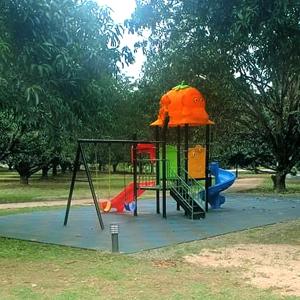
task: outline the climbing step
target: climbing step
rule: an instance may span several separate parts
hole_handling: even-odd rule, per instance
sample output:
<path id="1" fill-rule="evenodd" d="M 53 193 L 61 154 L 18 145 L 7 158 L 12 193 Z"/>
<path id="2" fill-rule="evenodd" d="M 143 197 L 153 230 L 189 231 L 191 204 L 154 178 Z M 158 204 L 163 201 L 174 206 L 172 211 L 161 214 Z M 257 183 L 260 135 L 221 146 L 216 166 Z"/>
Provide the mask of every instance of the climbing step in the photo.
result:
<path id="1" fill-rule="evenodd" d="M 205 218 L 205 211 L 191 196 L 188 192 L 187 189 L 182 186 L 176 186 L 176 185 L 170 188 L 170 194 L 173 199 L 182 207 L 188 217 L 192 219 L 196 219 Z"/>

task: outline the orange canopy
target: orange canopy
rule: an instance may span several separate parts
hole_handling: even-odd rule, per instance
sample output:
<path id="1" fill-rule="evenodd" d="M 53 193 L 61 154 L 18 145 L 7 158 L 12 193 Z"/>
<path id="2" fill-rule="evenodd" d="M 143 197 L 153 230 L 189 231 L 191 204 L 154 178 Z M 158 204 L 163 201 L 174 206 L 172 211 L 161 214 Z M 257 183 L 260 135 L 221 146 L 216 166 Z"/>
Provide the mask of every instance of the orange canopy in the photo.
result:
<path id="1" fill-rule="evenodd" d="M 169 118 L 169 127 L 180 126 L 187 124 L 190 126 L 198 126 L 210 124 L 215 124 L 209 120 L 209 117 L 205 109 L 206 102 L 204 96 L 195 88 L 189 86 L 182 83 L 171 90 L 162 96 L 160 102 L 160 107 L 157 120 L 149 125 L 152 126 L 163 126 L 165 118 L 168 114 Z"/>

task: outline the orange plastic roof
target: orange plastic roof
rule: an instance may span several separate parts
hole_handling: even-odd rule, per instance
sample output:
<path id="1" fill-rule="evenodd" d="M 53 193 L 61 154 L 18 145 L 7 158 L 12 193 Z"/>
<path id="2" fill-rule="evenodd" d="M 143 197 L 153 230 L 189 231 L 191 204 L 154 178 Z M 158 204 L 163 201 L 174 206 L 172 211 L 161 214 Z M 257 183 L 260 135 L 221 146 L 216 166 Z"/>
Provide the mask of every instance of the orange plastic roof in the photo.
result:
<path id="1" fill-rule="evenodd" d="M 162 96 L 160 102 L 160 107 L 157 120 L 150 124 L 150 126 L 163 126 L 165 118 L 168 114 L 169 118 L 169 127 L 182 126 L 186 124 L 190 126 L 201 126 L 209 124 L 214 124 L 214 122 L 210 120 L 208 114 L 205 109 L 206 101 L 203 95 L 197 89 L 184 84 L 180 84 Z"/>

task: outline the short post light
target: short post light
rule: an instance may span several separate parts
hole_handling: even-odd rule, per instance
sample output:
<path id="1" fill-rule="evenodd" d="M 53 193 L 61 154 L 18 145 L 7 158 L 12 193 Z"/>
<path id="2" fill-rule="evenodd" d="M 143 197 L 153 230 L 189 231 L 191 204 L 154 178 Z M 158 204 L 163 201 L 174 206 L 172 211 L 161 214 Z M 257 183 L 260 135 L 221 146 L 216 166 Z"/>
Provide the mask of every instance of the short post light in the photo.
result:
<path id="1" fill-rule="evenodd" d="M 119 232 L 119 225 L 117 224 L 110 224 L 110 228 L 112 243 L 112 252 L 114 253 L 118 253 L 119 251 L 119 242 L 118 238 Z"/>

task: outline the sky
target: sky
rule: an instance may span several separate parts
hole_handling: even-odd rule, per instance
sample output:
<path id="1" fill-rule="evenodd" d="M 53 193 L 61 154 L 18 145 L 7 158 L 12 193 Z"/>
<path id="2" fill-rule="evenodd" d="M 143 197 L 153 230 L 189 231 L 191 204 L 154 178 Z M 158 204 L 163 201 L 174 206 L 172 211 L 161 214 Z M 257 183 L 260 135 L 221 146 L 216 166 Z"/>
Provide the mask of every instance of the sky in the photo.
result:
<path id="1" fill-rule="evenodd" d="M 135 0 L 95 0 L 100 5 L 106 5 L 112 8 L 113 12 L 112 11 L 112 16 L 116 23 L 123 23 L 125 19 L 129 19 L 135 8 L 136 7 Z M 136 80 L 139 76 L 141 68 L 145 60 L 145 58 L 141 50 L 134 54 L 135 58 L 135 63 L 129 66 L 124 68 L 123 71 L 127 76 L 133 76 Z M 121 42 L 121 47 L 127 45 L 133 51 L 134 44 L 139 38 L 135 35 L 125 33 Z"/>

